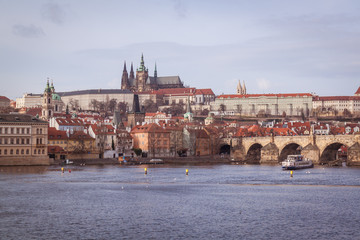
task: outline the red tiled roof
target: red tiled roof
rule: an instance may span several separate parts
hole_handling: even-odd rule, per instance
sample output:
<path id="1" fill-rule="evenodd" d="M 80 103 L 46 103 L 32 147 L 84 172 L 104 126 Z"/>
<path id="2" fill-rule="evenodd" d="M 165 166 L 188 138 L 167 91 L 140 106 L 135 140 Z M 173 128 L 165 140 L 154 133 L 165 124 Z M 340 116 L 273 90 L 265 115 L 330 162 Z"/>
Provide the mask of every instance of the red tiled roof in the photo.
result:
<path id="1" fill-rule="evenodd" d="M 356 100 L 360 100 L 360 96 L 328 96 L 322 97 L 316 96 L 318 97 L 314 97 L 313 101 L 343 101 Z"/>
<path id="2" fill-rule="evenodd" d="M 196 89 L 195 93 L 196 95 L 200 94 L 207 95 L 215 95 L 212 90 L 213 89 L 208 88 L 210 89 Z"/>
<path id="3" fill-rule="evenodd" d="M 360 95 L 360 86 L 357 91 L 356 90 L 355 94 Z"/>
<path id="4" fill-rule="evenodd" d="M 26 114 L 33 116 L 40 115 L 38 116 L 42 116 L 42 108 L 31 108 L 27 110 Z"/>
<path id="5" fill-rule="evenodd" d="M 194 92 L 195 94 L 195 88 L 169 88 L 167 89 L 161 89 L 154 91 L 156 94 L 169 95 L 169 94 L 174 95 L 183 95 L 181 94 L 192 95 Z"/>
<path id="6" fill-rule="evenodd" d="M 4 96 L 0 96 L 0 100 L 5 100 L 10 101 L 10 99 Z"/>
<path id="7" fill-rule="evenodd" d="M 82 121 L 80 119 L 68 118 L 65 119 L 61 118 L 56 118 L 56 120 L 59 125 L 74 126 L 82 126 L 84 125 Z"/>
<path id="8" fill-rule="evenodd" d="M 279 97 L 277 98 L 284 97 L 302 97 L 306 96 L 310 97 L 313 96 L 312 94 L 308 93 L 294 93 L 292 94 L 245 94 L 247 95 L 234 94 L 220 95 L 216 98 L 248 98 L 265 97 Z"/>

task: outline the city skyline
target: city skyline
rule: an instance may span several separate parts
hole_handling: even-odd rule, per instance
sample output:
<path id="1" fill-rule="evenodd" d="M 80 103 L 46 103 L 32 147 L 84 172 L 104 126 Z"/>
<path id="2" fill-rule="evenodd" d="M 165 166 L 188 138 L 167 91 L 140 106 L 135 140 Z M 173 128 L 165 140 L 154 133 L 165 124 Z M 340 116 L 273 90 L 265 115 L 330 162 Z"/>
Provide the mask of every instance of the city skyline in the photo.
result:
<path id="1" fill-rule="evenodd" d="M 357 13 L 360 7 L 359 1 L 305 1 L 298 2 L 278 1 L 227 1 L 226 4 L 216 1 L 107 1 L 105 5 L 100 1 L 0 1 L 0 30 L 2 37 L 0 41 L 0 77 L 2 85 L 0 94 L 15 100 L 24 93 L 42 93 L 47 78 L 53 79 L 56 91 L 66 91 L 104 88 L 120 88 L 124 60 L 129 67 L 132 61 L 135 69 L 139 66 L 142 52 L 150 75 L 154 72 L 155 62 L 159 76 L 179 76 L 185 85 L 198 88 L 211 88 L 217 94 L 235 94 L 238 80 L 245 81 L 248 93 L 281 93 L 314 92 L 320 96 L 336 95 L 353 95 L 359 86 L 360 63 L 359 28 L 360 18 Z"/>

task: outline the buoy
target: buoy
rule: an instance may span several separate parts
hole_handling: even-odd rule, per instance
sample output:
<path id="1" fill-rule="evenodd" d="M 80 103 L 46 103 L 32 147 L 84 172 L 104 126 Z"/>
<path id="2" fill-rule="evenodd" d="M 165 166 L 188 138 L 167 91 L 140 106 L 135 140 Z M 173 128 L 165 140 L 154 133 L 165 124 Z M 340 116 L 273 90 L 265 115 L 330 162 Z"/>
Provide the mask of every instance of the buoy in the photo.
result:
<path id="1" fill-rule="evenodd" d="M 293 171 L 290 171 L 290 177 L 293 177 Z"/>
<path id="2" fill-rule="evenodd" d="M 186 169 L 186 175 L 188 175 L 188 169 Z"/>
<path id="3" fill-rule="evenodd" d="M 64 173 L 64 168 L 61 168 L 62 173 Z"/>
<path id="4" fill-rule="evenodd" d="M 146 176 L 147 172 L 147 168 L 144 169 L 144 173 Z"/>

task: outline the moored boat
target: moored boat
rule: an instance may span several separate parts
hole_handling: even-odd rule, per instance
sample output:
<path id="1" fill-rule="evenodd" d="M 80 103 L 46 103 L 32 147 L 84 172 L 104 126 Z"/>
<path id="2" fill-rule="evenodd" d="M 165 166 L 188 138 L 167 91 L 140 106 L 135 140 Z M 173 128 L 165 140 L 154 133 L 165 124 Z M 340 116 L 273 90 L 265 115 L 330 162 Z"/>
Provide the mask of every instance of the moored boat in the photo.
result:
<path id="1" fill-rule="evenodd" d="M 294 170 L 298 169 L 311 168 L 314 166 L 311 160 L 306 158 L 302 155 L 288 155 L 286 161 L 285 159 L 282 163 L 282 166 L 283 170 Z"/>

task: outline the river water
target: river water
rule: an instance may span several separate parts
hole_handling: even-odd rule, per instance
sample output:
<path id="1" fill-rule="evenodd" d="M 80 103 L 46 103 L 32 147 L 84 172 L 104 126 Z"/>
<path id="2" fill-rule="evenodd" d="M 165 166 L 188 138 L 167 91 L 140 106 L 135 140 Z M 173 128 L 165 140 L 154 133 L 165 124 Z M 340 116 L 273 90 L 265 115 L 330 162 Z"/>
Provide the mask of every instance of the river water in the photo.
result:
<path id="1" fill-rule="evenodd" d="M 208 165 L 204 166 L 178 165 L 159 165 L 155 166 L 69 166 L 63 174 L 58 166 L 44 167 L 0 167 L 0 239 L 360 239 L 360 168 L 341 167 L 337 168 L 327 168 L 319 167 L 295 171 L 292 178 L 289 171 L 282 171 L 279 166 L 242 165 Z M 144 175 L 144 167 L 148 168 L 148 174 Z M 185 176 L 185 169 L 189 169 L 189 175 Z"/>

